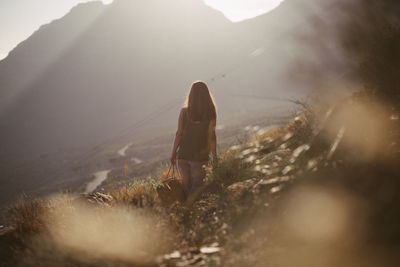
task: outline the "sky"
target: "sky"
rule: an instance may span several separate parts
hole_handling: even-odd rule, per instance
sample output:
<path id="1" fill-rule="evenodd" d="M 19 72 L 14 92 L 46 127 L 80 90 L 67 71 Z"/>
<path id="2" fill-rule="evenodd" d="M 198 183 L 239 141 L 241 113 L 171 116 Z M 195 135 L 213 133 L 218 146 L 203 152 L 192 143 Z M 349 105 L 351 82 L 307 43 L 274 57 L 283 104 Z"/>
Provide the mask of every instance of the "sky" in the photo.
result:
<path id="1" fill-rule="evenodd" d="M 65 15 L 74 6 L 79 3 L 97 0 L 0 0 L 0 60 L 6 57 L 11 50 L 22 41 L 26 39 L 42 25 L 50 22 Z M 257 16 L 265 13 L 277 7 L 283 0 L 202 0 L 209 6 L 221 11 L 231 21 L 236 22 Z M 100 0 L 105 4 L 109 4 L 114 0 Z"/>
<path id="2" fill-rule="evenodd" d="M 206 4 L 216 9 L 221 11 L 227 18 L 234 22 L 236 22 L 251 18 L 265 13 L 270 11 L 278 6 L 284 0 L 203 0 Z"/>

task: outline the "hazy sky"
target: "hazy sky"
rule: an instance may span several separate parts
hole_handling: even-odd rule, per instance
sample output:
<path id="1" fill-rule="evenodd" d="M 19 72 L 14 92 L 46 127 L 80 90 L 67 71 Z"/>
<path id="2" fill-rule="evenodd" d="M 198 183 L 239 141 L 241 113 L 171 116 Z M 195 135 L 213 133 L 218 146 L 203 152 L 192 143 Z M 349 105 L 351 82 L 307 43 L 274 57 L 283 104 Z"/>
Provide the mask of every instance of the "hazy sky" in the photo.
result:
<path id="1" fill-rule="evenodd" d="M 221 11 L 226 17 L 235 22 L 254 17 L 265 13 L 277 7 L 284 0 L 203 0 L 206 4 L 212 7 Z"/>
<path id="2" fill-rule="evenodd" d="M 4 58 L 16 45 L 27 38 L 42 25 L 50 22 L 55 19 L 59 18 L 66 14 L 72 7 L 81 2 L 96 1 L 94 0 L 0 0 L 0 60 Z M 226 17 L 235 22 L 256 16 L 265 13 L 278 6 L 284 0 L 202 0 L 208 5 L 223 12 Z M 100 0 L 106 4 L 110 3 L 114 0 Z"/>

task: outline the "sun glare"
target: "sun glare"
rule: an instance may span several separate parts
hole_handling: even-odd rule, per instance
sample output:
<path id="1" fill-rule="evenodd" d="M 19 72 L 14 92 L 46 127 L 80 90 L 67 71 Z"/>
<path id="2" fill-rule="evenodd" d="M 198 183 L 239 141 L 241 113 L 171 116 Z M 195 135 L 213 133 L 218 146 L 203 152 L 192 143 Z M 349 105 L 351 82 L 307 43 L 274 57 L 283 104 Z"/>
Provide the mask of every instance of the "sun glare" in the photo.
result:
<path id="1" fill-rule="evenodd" d="M 261 15 L 270 11 L 281 5 L 279 4 L 285 0 L 266 0 L 262 1 L 258 0 L 203 0 L 207 5 L 211 7 L 221 11 L 230 21 L 236 22 L 255 17 Z"/>

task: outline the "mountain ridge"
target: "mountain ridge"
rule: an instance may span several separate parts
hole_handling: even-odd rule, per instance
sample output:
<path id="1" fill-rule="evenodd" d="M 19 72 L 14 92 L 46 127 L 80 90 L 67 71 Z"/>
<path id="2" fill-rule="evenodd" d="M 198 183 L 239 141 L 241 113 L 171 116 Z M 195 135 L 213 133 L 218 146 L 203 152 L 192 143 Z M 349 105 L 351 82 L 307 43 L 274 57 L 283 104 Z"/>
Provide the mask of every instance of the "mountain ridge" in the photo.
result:
<path id="1" fill-rule="evenodd" d="M 0 66 L 0 71 L 3 105 L 12 108 L 2 112 L 0 124 L 9 129 L 20 128 L 12 131 L 7 135 L 14 137 L 22 132 L 30 131 L 40 134 L 41 130 L 24 127 L 20 122 L 39 112 L 32 120 L 47 124 L 41 119 L 55 111 L 60 115 L 55 119 L 49 119 L 54 122 L 58 119 L 66 123 L 87 113 L 110 114 L 114 110 L 118 110 L 120 106 L 129 111 L 117 125 L 128 118 L 130 112 L 135 112 L 135 108 L 130 108 L 130 101 L 125 100 L 130 96 L 143 99 L 139 103 L 150 103 L 154 98 L 140 90 L 136 90 L 135 94 L 129 93 L 130 88 L 141 87 L 150 90 L 166 82 L 154 82 L 154 76 L 147 73 L 156 73 L 157 80 L 166 81 L 168 87 L 181 88 L 172 95 L 184 95 L 190 82 L 199 78 L 204 80 L 244 57 L 255 48 L 250 39 L 258 33 L 249 34 L 235 24 L 228 21 L 221 13 L 203 5 L 204 10 L 211 11 L 209 16 L 210 20 L 218 19 L 209 29 L 205 28 L 203 19 L 201 15 L 196 19 L 188 18 L 191 13 L 185 13 L 175 21 L 159 22 L 155 24 L 147 18 L 136 18 L 141 24 L 131 31 L 132 14 L 146 13 L 135 9 L 137 2 L 120 0 L 110 5 L 104 6 L 100 3 L 81 4 L 71 10 L 69 14 L 41 28 L 27 40 L 17 47 Z M 75 102 L 77 113 L 68 115 L 70 111 L 66 106 L 62 111 L 63 101 Z M 109 88 L 114 88 L 120 102 L 115 104 L 109 104 L 106 99 L 112 95 Z M 108 111 L 84 108 L 85 104 L 93 107 L 98 103 L 109 106 Z M 161 91 L 162 98 L 156 98 L 155 105 L 159 106 L 167 95 Z M 66 128 L 83 127 L 84 123 L 82 119 L 74 120 L 79 123 Z M 157 11 L 162 14 L 168 13 L 163 7 L 171 7 L 171 1 Z M 151 8 L 152 4 L 161 2 L 156 0 L 145 4 L 144 9 Z M 53 145 L 62 144 L 63 131 Z M 160 31 L 159 26 L 164 27 L 161 37 L 154 33 Z M 142 106 L 139 110 L 148 113 L 151 109 Z M 243 36 L 241 42 L 235 42 L 236 35 Z M 97 116 L 93 114 L 84 121 L 90 121 Z M 112 127 L 112 118 L 105 124 Z M 65 93 L 75 89 L 75 94 Z M 175 1 L 177 5 L 187 1 Z M 185 19 L 193 23 L 185 25 Z M 6 104 L 7 100 L 18 104 Z M 85 136 L 94 135 L 93 130 Z M 62 95 L 53 95 L 56 90 Z M 126 14 L 118 14 L 122 9 Z M 33 149 L 41 149 L 33 144 Z M 61 31 L 64 37 L 59 39 Z M 115 51 L 124 51 L 120 55 Z M 4 94 L 11 94 L 11 99 Z M 11 113 L 15 117 L 10 120 Z M 115 21 L 117 14 L 120 19 Z M 169 14 L 167 18 L 175 17 Z M 71 138 L 77 138 L 75 133 Z M 87 137 L 81 143 L 87 142 Z"/>

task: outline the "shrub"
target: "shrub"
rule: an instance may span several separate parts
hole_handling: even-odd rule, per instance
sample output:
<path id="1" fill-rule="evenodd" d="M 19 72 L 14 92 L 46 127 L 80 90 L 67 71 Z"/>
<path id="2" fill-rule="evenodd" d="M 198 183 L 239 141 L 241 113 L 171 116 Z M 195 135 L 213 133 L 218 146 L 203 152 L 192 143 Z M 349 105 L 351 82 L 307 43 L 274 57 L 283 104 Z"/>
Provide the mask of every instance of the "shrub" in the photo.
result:
<path id="1" fill-rule="evenodd" d="M 16 203 L 9 207 L 7 214 L 11 224 L 15 229 L 15 233 L 20 236 L 38 233 L 45 229 L 45 218 L 48 212 L 48 206 L 44 200 L 36 198 L 29 198 L 25 195 L 16 201 Z"/>
<path id="2" fill-rule="evenodd" d="M 109 192 L 113 199 L 117 204 L 129 204 L 140 207 L 152 207 L 159 202 L 158 196 L 155 187 L 157 186 L 154 182 L 150 181 L 135 181 L 131 184 L 127 183 L 123 184 L 115 188 L 111 188 Z"/>
<path id="3" fill-rule="evenodd" d="M 227 152 L 221 155 L 219 159 L 218 164 L 213 164 L 206 168 L 206 184 L 211 191 L 215 191 L 223 193 L 224 189 L 231 184 L 241 180 L 250 178 L 255 175 L 255 171 L 251 168 L 249 163 L 245 163 L 243 160 L 238 157 L 238 152 L 236 151 L 228 150 Z"/>

